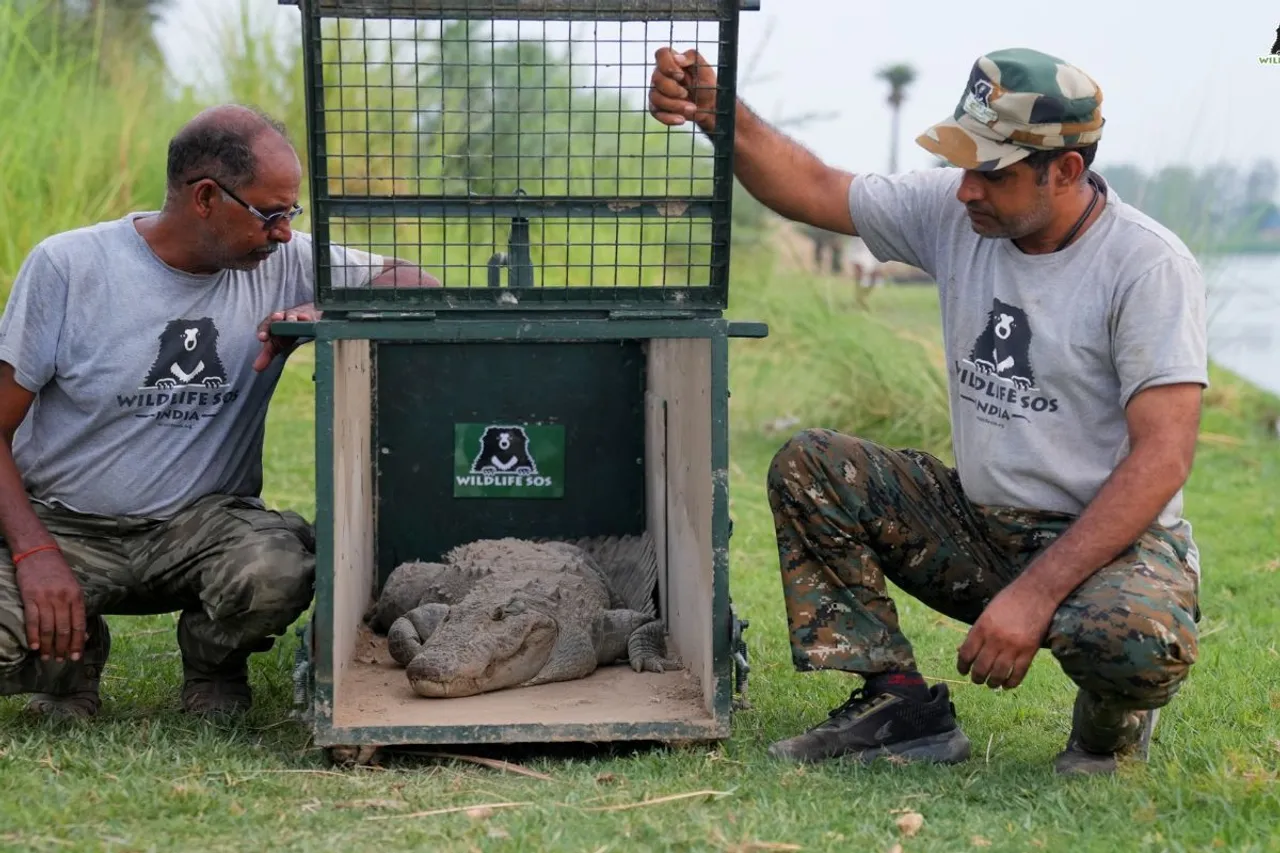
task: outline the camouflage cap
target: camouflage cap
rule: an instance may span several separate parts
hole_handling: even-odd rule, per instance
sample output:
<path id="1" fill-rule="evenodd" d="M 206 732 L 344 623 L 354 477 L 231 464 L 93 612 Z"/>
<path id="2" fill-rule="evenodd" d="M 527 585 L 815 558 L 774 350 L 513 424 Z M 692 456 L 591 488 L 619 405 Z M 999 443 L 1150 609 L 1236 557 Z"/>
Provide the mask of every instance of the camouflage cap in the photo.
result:
<path id="1" fill-rule="evenodd" d="M 1101 113 L 1102 91 L 1095 81 L 1078 68 L 1058 58 L 1031 49 L 1015 48 L 987 53 L 975 62 L 965 91 L 952 117 L 929 128 L 915 140 L 924 148 L 960 168 L 989 171 L 1011 166 L 1034 151 L 1071 148 L 1089 145 L 1101 137 L 1104 120 Z"/>

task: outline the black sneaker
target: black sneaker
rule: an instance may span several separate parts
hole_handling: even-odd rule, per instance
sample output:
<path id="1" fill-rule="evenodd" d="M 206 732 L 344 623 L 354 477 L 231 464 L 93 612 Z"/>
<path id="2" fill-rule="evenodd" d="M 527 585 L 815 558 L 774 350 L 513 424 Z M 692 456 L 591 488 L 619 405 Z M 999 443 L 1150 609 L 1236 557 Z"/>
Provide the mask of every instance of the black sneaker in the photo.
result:
<path id="1" fill-rule="evenodd" d="M 887 692 L 869 693 L 865 686 L 854 691 L 844 704 L 830 712 L 827 720 L 801 735 L 775 743 L 767 750 L 772 757 L 804 762 L 813 762 L 844 756 L 867 764 L 879 757 L 940 763 L 960 763 L 970 755 L 970 742 L 956 723 L 954 709 L 945 683 L 930 687 L 930 701 L 922 701 Z"/>
<path id="2" fill-rule="evenodd" d="M 1078 690 L 1073 710 L 1072 729 L 1065 749 L 1055 758 L 1054 769 L 1060 775 L 1087 775 L 1112 774 L 1117 771 L 1119 757 L 1147 761 L 1150 743 L 1159 714 L 1159 709 L 1144 711 L 1115 710 L 1107 708 L 1099 697 L 1082 690 Z"/>

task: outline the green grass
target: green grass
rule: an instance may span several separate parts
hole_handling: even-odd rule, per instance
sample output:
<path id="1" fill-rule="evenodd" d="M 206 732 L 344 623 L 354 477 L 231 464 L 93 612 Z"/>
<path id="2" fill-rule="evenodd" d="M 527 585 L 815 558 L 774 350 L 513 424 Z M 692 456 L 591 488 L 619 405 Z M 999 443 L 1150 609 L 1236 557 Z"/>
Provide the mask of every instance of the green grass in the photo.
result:
<path id="1" fill-rule="evenodd" d="M 1050 762 L 1066 737 L 1072 688 L 1049 655 L 1039 655 L 1024 687 L 1000 694 L 962 682 L 952 663 L 963 627 L 902 598 L 903 618 L 927 676 L 951 679 L 958 711 L 976 750 L 968 764 L 953 768 L 824 766 L 804 770 L 771 763 L 763 753 L 768 743 L 815 723 L 846 696 L 850 682 L 836 673 L 798 674 L 791 669 L 764 480 L 770 456 L 792 428 L 772 430 L 781 416 L 851 430 L 888 442 L 947 448 L 946 410 L 936 363 L 936 299 L 928 287 L 876 292 L 869 311 L 856 311 L 847 283 L 771 272 L 759 259 L 739 258 L 732 315 L 770 322 L 770 338 L 732 343 L 731 593 L 750 626 L 751 708 L 736 714 L 732 738 L 722 744 L 680 748 L 522 750 L 507 757 L 551 777 L 550 782 L 422 756 L 392 755 L 381 768 L 332 771 L 304 728 L 288 719 L 293 636 L 252 662 L 258 705 L 244 724 L 224 727 L 190 721 L 176 711 L 179 671 L 172 617 L 112 617 L 116 643 L 106 672 L 104 712 L 95 723 L 62 725 L 27 721 L 17 697 L 0 700 L 0 849 L 29 850 L 690 850 L 886 850 L 899 841 L 905 850 L 1280 850 L 1280 682 L 1276 602 L 1280 600 L 1280 541 L 1273 484 L 1280 480 L 1280 445 L 1268 430 L 1280 404 L 1217 370 L 1187 503 L 1206 566 L 1202 654 L 1184 689 L 1162 716 L 1149 766 L 1127 766 L 1116 779 L 1062 780 L 1051 775 Z M 313 498 L 311 354 L 309 348 L 290 365 L 272 410 L 267 447 L 267 498 L 312 515 Z M 914 838 L 902 838 L 894 823 L 904 808 L 922 813 L 925 827 Z M 698 791 L 723 792 L 626 810 L 600 811 L 603 807 Z M 485 803 L 522 803 L 484 813 L 406 814 Z"/>

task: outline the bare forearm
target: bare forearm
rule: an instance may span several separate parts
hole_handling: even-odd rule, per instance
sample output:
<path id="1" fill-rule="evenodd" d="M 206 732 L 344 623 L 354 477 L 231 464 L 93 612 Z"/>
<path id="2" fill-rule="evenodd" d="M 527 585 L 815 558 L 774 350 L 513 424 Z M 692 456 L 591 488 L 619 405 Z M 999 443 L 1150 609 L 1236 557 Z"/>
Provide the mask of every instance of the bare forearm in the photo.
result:
<path id="1" fill-rule="evenodd" d="M 807 223 L 839 233 L 853 234 L 854 230 L 847 201 L 853 175 L 826 165 L 817 156 L 757 116 L 739 100 L 735 115 L 735 144 L 734 151 L 735 173 L 744 188 L 763 204 L 788 219 Z"/>
<path id="2" fill-rule="evenodd" d="M 388 259 L 384 265 L 383 271 L 371 281 L 371 286 L 378 287 L 441 287 L 439 280 L 416 266 L 396 259 Z"/>
<path id="3" fill-rule="evenodd" d="M 1157 518 L 1161 510 L 1183 485 L 1189 472 L 1189 466 L 1179 451 L 1154 445 L 1149 445 L 1135 450 L 1114 471 L 1076 522 L 1027 568 L 1018 582 L 1033 585 L 1047 597 L 1059 604 L 1081 583 L 1129 547 Z"/>
<path id="4" fill-rule="evenodd" d="M 11 446 L 8 440 L 0 440 L 0 530 L 11 553 L 19 553 L 39 545 L 53 542 L 53 539 L 35 513 L 26 492 L 12 455 Z"/>

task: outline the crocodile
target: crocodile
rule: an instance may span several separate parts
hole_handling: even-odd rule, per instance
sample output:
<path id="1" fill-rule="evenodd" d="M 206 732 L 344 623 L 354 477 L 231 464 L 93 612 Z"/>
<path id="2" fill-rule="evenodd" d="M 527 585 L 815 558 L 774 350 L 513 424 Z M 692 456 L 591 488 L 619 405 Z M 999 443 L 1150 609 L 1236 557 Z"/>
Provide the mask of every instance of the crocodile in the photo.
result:
<path id="1" fill-rule="evenodd" d="M 385 635 L 392 660 L 404 668 L 414 692 L 428 698 L 449 698 L 586 677 L 599 667 L 626 659 L 635 671 L 663 672 L 681 665 L 666 656 L 664 629 L 651 600 L 658 568 L 650 536 L 602 537 L 572 541 L 536 541 L 511 538 L 477 540 L 455 547 L 439 562 L 405 562 L 394 569 L 365 621 L 374 632 Z"/>

